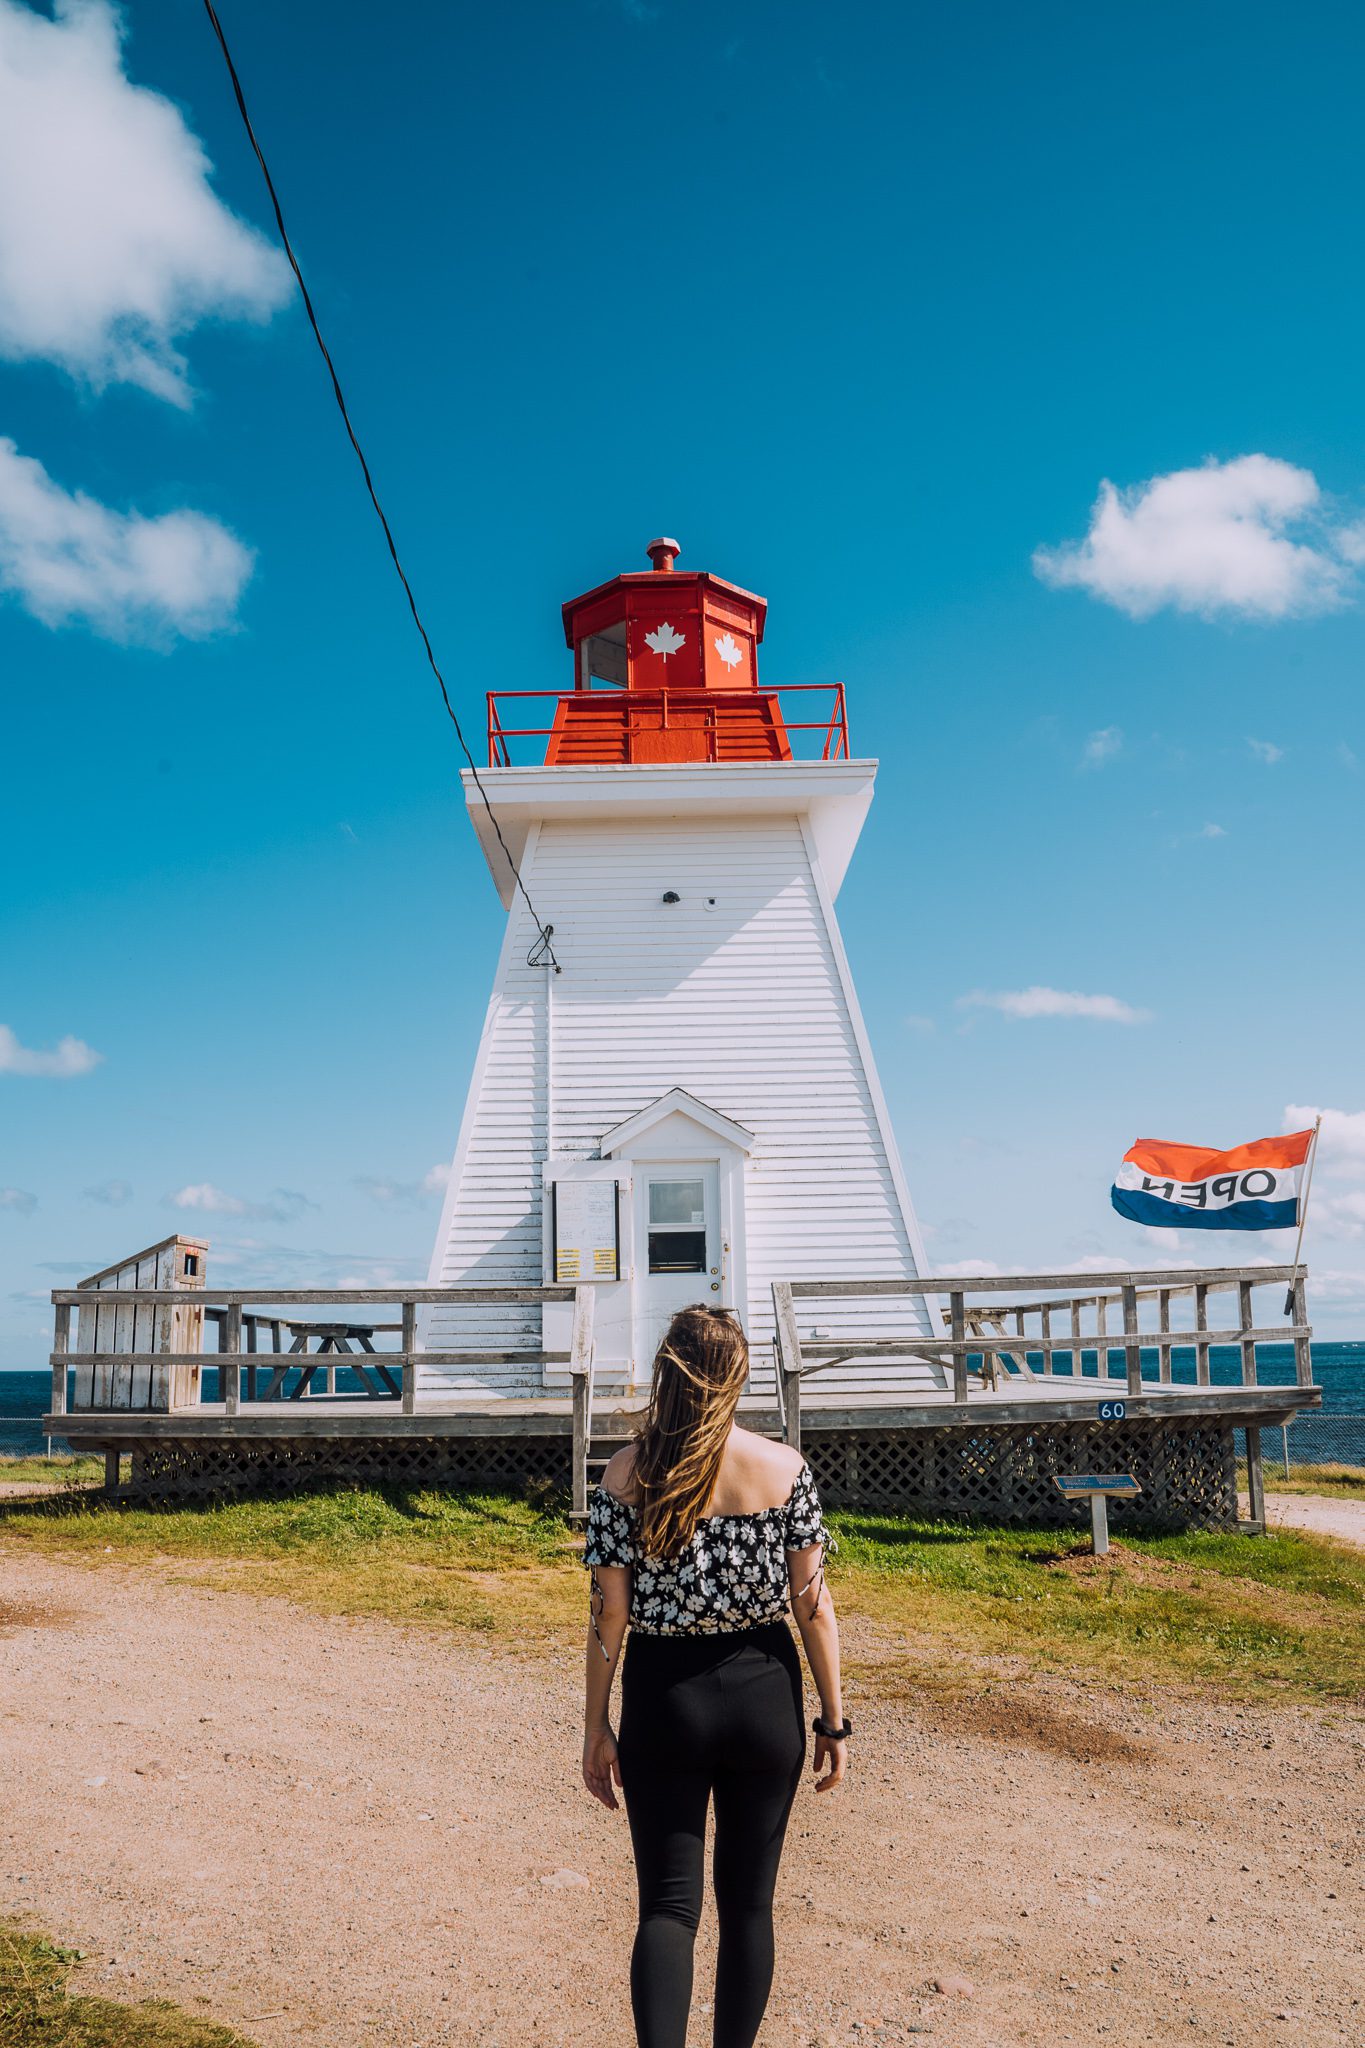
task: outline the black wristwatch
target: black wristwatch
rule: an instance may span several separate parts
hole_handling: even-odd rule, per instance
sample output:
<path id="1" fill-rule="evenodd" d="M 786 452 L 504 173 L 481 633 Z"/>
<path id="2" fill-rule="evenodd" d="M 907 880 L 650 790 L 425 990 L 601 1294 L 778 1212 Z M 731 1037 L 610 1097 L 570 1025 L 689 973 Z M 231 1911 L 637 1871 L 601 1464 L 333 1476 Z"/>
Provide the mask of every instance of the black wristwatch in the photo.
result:
<path id="1" fill-rule="evenodd" d="M 812 1729 L 815 1734 L 825 1740 L 834 1741 L 846 1740 L 852 1734 L 852 1723 L 846 1717 L 841 1727 L 833 1727 L 818 1714 L 812 1721 Z"/>

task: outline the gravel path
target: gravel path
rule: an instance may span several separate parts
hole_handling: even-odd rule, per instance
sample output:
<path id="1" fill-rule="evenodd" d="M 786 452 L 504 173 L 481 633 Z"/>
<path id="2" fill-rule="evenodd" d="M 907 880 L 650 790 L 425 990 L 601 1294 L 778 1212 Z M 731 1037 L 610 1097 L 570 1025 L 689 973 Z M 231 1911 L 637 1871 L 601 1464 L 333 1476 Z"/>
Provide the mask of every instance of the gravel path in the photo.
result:
<path id="1" fill-rule="evenodd" d="M 1312 1531 L 1365 1547 L 1365 1500 L 1341 1499 L 1312 1495 L 1275 1494 L 1267 1490 L 1266 1507 L 1269 1524 Z"/>
<path id="2" fill-rule="evenodd" d="M 152 1574 L 27 1558 L 0 1546 L 0 1912 L 27 1914 L 89 1955 L 83 1982 L 132 1998 L 162 1994 L 239 2027 L 269 2048 L 623 2048 L 632 1879 L 624 1817 L 598 1810 L 577 1783 L 578 1652 L 515 1655 L 436 1632 L 319 1618 L 276 1601 L 203 1590 L 183 1566 Z M 780 1886 L 779 1975 L 762 2048 L 909 2041 L 928 2032 L 938 2048 L 1047 2048 L 1074 2043 L 1344 2044 L 1365 2041 L 1361 1815 L 1365 1778 L 1365 1721 L 1358 1715 L 1173 1703 L 965 1671 L 960 1698 L 916 1681 L 913 1653 L 885 1643 L 880 1698 L 853 1696 L 856 1771 L 840 1796 L 800 1795 Z M 701 1985 L 713 1954 L 709 1912 L 699 1954 Z M 970 1981 L 971 1997 L 933 1990 L 951 1977 Z"/>

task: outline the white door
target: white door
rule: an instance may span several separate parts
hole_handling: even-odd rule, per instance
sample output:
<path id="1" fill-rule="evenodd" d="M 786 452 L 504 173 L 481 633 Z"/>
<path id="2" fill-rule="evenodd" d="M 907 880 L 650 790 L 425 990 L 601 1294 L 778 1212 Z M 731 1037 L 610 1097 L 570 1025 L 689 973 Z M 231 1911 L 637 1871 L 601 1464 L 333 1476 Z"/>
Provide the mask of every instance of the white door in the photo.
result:
<path id="1" fill-rule="evenodd" d="M 634 1165 L 636 1217 L 635 1379 L 646 1384 L 651 1374 L 655 1352 L 673 1314 L 680 1308 L 697 1303 L 725 1305 L 719 1218 L 719 1175 L 717 1162 L 693 1161 L 650 1163 L 635 1161 Z"/>

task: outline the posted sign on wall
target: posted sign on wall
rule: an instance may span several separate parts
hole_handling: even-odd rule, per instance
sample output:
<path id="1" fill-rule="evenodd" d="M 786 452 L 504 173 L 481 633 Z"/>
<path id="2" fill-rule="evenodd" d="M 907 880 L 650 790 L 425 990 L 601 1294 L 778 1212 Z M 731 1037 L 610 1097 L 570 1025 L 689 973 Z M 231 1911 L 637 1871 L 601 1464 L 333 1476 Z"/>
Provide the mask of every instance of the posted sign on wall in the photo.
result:
<path id="1" fill-rule="evenodd" d="M 585 1281 L 614 1281 L 620 1278 L 619 1183 L 614 1180 L 566 1180 L 552 1182 L 553 1258 L 555 1280 L 559 1285 Z"/>

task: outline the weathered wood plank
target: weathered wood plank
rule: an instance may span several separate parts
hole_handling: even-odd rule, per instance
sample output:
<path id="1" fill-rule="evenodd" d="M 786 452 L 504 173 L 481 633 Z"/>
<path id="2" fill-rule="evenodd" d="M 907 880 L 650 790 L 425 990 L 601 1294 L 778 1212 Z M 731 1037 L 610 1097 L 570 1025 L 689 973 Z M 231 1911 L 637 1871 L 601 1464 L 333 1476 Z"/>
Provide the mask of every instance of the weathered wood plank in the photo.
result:
<path id="1" fill-rule="evenodd" d="M 1248 1511 L 1250 1524 L 1257 1529 L 1257 1533 L 1265 1533 L 1265 1499 L 1261 1431 L 1259 1427 L 1248 1426 L 1245 1433 L 1246 1437 L 1248 1480 Z"/>
<path id="2" fill-rule="evenodd" d="M 1313 1382 L 1313 1371 L 1311 1351 L 1311 1330 L 1307 1323 L 1306 1291 L 1304 1278 L 1301 1271 L 1294 1280 L 1292 1287 L 1296 1380 L 1300 1386 L 1310 1386 Z"/>
<path id="3" fill-rule="evenodd" d="M 1136 1287 L 1126 1284 L 1122 1289 L 1127 1387 L 1130 1394 L 1140 1394 L 1142 1390 L 1141 1349 L 1138 1339 L 1138 1310 Z"/>
<path id="4" fill-rule="evenodd" d="M 421 1352 L 417 1354 L 424 1365 L 446 1368 L 486 1364 L 567 1365 L 571 1356 L 568 1352 L 531 1349 L 498 1352 L 478 1347 L 465 1350 Z M 202 1365 L 206 1356 L 211 1364 L 215 1354 L 154 1352 L 149 1354 L 128 1354 L 132 1362 L 149 1368 L 153 1365 Z M 297 1351 L 256 1353 L 256 1367 L 288 1370 L 300 1367 L 302 1360 Z M 394 1369 L 401 1367 L 404 1354 L 397 1352 L 375 1352 L 372 1357 Z M 64 1355 L 66 1364 L 88 1362 L 84 1353 L 70 1352 Z M 313 1357 L 311 1361 L 315 1368 L 326 1361 Z"/>
<path id="5" fill-rule="evenodd" d="M 801 1440 L 801 1385 L 803 1369 L 803 1348 L 797 1329 L 793 1303 L 793 1288 L 789 1282 L 773 1282 L 772 1288 L 777 1354 L 777 1369 L 782 1376 L 783 1388 L 782 1408 L 784 1441 L 799 1450 Z"/>
<path id="6" fill-rule="evenodd" d="M 931 1356 L 937 1353 L 990 1352 L 1006 1356 L 1018 1351 L 1019 1339 L 1010 1333 L 993 1335 L 984 1333 L 961 1338 L 911 1335 L 881 1339 L 849 1337 L 837 1340 L 803 1340 L 802 1349 L 805 1358 L 897 1356 Z M 1280 1327 L 1260 1326 L 1245 1332 L 1241 1327 L 1207 1331 L 1200 1340 L 1211 1345 L 1235 1346 L 1247 1339 L 1256 1342 L 1285 1342 L 1294 1338 L 1299 1325 Z M 1038 1350 L 1046 1346 L 1053 1352 L 1071 1350 L 1070 1343 L 1052 1337 L 1046 1340 L 1029 1338 L 1029 1349 Z M 1157 1333 L 1137 1333 L 1139 1347 L 1156 1348 Z M 1196 1333 L 1174 1333 L 1175 1343 L 1194 1346 Z M 1106 1347 L 1101 1333 L 1101 1351 Z"/>
<path id="7" fill-rule="evenodd" d="M 203 1300 L 210 1305 L 294 1305 L 393 1304 L 409 1299 L 421 1304 L 473 1305 L 571 1301 L 572 1286 L 480 1287 L 460 1285 L 451 1287 L 331 1289 L 205 1288 Z M 1069 1302 L 1075 1274 L 1026 1275 L 874 1280 L 791 1281 L 793 1298 L 949 1295 L 955 1288 L 966 1293 L 1013 1291 L 1062 1292 Z M 1213 1289 L 1246 1281 L 1253 1286 L 1284 1283 L 1293 1279 L 1293 1266 L 1189 1270 L 1188 1286 L 1200 1282 Z M 54 1305 L 81 1305 L 121 1295 L 136 1301 L 183 1303 L 181 1291 L 129 1289 L 100 1291 L 79 1288 L 51 1290 Z M 1173 1293 L 1183 1291 L 1179 1272 L 1163 1271 L 1086 1275 L 1092 1301 L 1098 1287 L 1170 1288 Z"/>
<path id="8" fill-rule="evenodd" d="M 54 1416 L 64 1416 L 67 1410 L 68 1367 L 65 1361 L 70 1348 L 72 1311 L 69 1305 L 57 1306 L 54 1319 L 54 1349 L 51 1370 L 51 1411 Z"/>
<path id="9" fill-rule="evenodd" d="M 516 1286 L 459 1286 L 452 1287 L 331 1289 L 205 1288 L 202 1305 L 282 1307 L 309 1305 L 395 1304 L 408 1299 L 421 1304 L 471 1305 L 532 1303 L 573 1300 L 572 1285 Z M 182 1290 L 158 1289 L 99 1290 L 80 1288 L 52 1290 L 53 1305 L 108 1305 L 120 1299 L 173 1304 L 184 1303 Z"/>
<path id="10" fill-rule="evenodd" d="M 956 1289 L 968 1293 L 1063 1291 L 1069 1301 L 1078 1275 L 1074 1273 L 1041 1273 L 1034 1275 L 970 1275 L 908 1279 L 850 1281 L 801 1280 L 790 1282 L 794 1298 L 912 1294 L 950 1294 Z M 1092 1299 L 1103 1288 L 1118 1294 L 1126 1285 L 1155 1290 L 1164 1287 L 1179 1288 L 1182 1283 L 1182 1269 L 1085 1274 L 1087 1298 Z M 1191 1285 L 1198 1280 L 1215 1287 L 1246 1281 L 1254 1285 L 1288 1282 L 1294 1273 L 1292 1266 L 1241 1268 L 1185 1268 L 1184 1284 Z"/>
<path id="11" fill-rule="evenodd" d="M 220 1397 L 223 1401 L 226 1415 L 232 1418 L 238 1411 L 240 1387 L 240 1360 L 242 1325 L 242 1312 L 240 1304 L 228 1304 L 228 1313 L 221 1327 L 220 1342 Z"/>
<path id="12" fill-rule="evenodd" d="M 416 1393 L 417 1303 L 406 1298 L 402 1305 L 400 1346 L 402 1354 L 402 1408 L 405 1415 L 415 1412 Z"/>
<path id="13" fill-rule="evenodd" d="M 1242 1280 L 1239 1284 L 1239 1320 L 1243 1334 L 1241 1340 L 1241 1360 L 1243 1384 L 1252 1385 L 1257 1383 L 1256 1335 L 1253 1326 L 1252 1283 Z"/>
<path id="14" fill-rule="evenodd" d="M 964 1294 L 960 1288 L 950 1292 L 950 1341 L 952 1349 L 954 1400 L 960 1404 L 965 1404 L 968 1397 Z M 996 1349 L 995 1340 L 973 1339 L 984 1353 Z"/>
<path id="15" fill-rule="evenodd" d="M 329 1404 L 259 1406 L 228 1417 L 216 1406 L 163 1414 L 49 1416 L 56 1433 L 86 1442 L 117 1436 L 122 1443 L 160 1439 L 353 1437 L 371 1439 L 461 1435 L 572 1435 L 571 1401 L 549 1397 L 539 1400 L 451 1401 L 404 1416 L 398 1403 L 358 1402 L 341 1413 Z M 900 1429 L 1021 1425 L 1031 1427 L 1063 1421 L 1095 1422 L 1100 1401 L 1114 1398 L 1092 1384 L 1088 1396 L 1008 1399 L 974 1395 L 966 1406 L 946 1397 L 898 1403 L 808 1407 L 802 1429 L 809 1433 L 874 1428 Z M 1154 1385 L 1125 1403 L 1128 1419 L 1211 1417 L 1234 1426 L 1274 1426 L 1320 1404 L 1320 1389 L 1291 1386 L 1163 1389 Z M 777 1408 L 745 1403 L 745 1419 L 778 1432 Z"/>
<path id="16" fill-rule="evenodd" d="M 1158 1290 L 1159 1316 L 1159 1340 L 1169 1336 L 1171 1328 L 1170 1313 L 1172 1291 L 1169 1287 Z M 1170 1383 L 1172 1370 L 1170 1345 L 1161 1340 L 1159 1352 L 1159 1377 L 1162 1382 Z"/>
<path id="17" fill-rule="evenodd" d="M 588 1509 L 588 1459 L 592 1431 L 593 1335 L 596 1290 L 594 1286 L 580 1286 L 575 1291 L 571 1338 L 570 1366 L 573 1390 L 572 1414 L 571 1513 L 579 1517 L 586 1516 Z"/>

